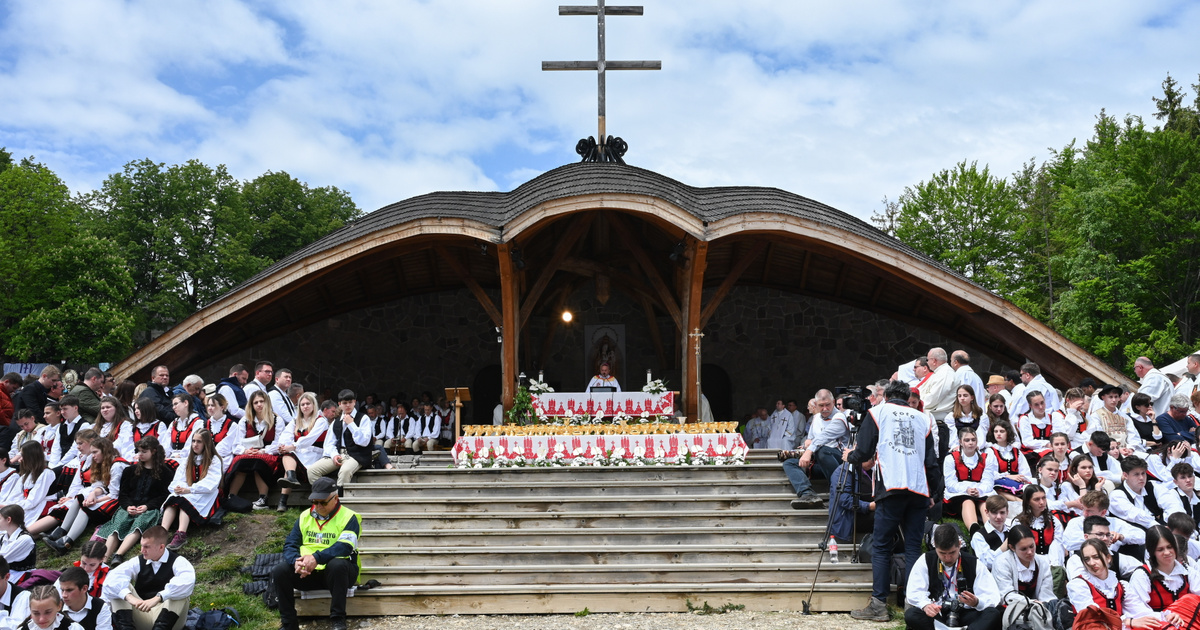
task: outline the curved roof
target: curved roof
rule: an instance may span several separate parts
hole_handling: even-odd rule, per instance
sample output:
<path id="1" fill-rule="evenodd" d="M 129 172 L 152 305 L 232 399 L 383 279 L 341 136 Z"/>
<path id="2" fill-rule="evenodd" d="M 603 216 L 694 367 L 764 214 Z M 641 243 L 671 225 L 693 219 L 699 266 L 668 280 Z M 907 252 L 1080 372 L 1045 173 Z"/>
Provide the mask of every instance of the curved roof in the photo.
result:
<path id="1" fill-rule="evenodd" d="M 702 287 L 722 297 L 734 284 L 753 284 L 834 300 L 937 331 L 1015 367 L 1028 358 L 1039 363 L 1047 377 L 1064 385 L 1092 375 L 1114 382 L 1128 382 L 1123 375 L 1003 299 L 859 219 L 821 203 L 780 189 L 756 187 L 697 188 L 640 168 L 616 164 L 575 163 L 545 173 L 509 192 L 439 192 L 418 196 L 383 207 L 297 251 L 233 289 L 121 362 L 114 370 L 122 376 L 140 376 L 160 361 L 184 371 L 339 313 L 417 293 L 467 287 L 480 298 L 499 286 L 495 243 L 518 246 L 528 265 L 526 274 L 543 274 L 540 287 L 520 297 L 526 318 L 556 273 L 606 275 L 667 312 L 679 311 L 663 278 L 674 277 L 667 253 L 683 238 L 704 243 L 707 257 Z M 588 231 L 597 232 L 585 245 L 563 246 Z M 613 251 L 593 251 L 599 242 Z M 642 266 L 628 262 L 640 254 Z M 661 265 L 657 275 L 645 265 Z"/>

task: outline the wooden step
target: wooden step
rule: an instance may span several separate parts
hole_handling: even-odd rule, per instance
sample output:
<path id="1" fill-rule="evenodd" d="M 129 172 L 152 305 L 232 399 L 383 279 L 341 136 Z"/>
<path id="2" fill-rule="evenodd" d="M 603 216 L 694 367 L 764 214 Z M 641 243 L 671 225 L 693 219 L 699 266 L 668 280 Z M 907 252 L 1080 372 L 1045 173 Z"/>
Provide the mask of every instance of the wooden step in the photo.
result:
<path id="1" fill-rule="evenodd" d="M 800 545 L 755 545 L 733 546 L 727 544 L 713 545 L 636 545 L 624 548 L 580 545 L 554 546 L 521 546 L 455 547 L 412 549 L 362 548 L 361 553 L 365 556 L 370 555 L 374 564 L 386 566 L 405 566 L 445 567 L 460 565 L 514 566 L 530 564 L 588 565 L 644 564 L 734 563 L 738 562 L 767 563 L 778 561 L 784 554 L 814 551 L 814 543 Z"/>
<path id="2" fill-rule="evenodd" d="M 598 485 L 593 481 L 558 480 L 532 481 L 518 484 L 474 481 L 452 483 L 400 483 L 394 482 L 348 485 L 343 498 L 347 502 L 378 497 L 419 497 L 423 495 L 450 497 L 472 497 L 489 499 L 498 496 L 594 496 L 635 494 L 645 496 L 700 494 L 747 494 L 780 493 L 795 498 L 786 480 L 774 479 L 732 480 L 728 479 L 708 480 L 642 480 L 625 482 L 620 485 Z"/>
<path id="3" fill-rule="evenodd" d="M 794 495 L 775 493 L 769 494 L 646 496 L 627 495 L 582 497 L 576 496 L 513 497 L 498 496 L 485 499 L 480 497 L 447 497 L 432 495 L 422 495 L 416 498 L 393 498 L 371 497 L 363 503 L 347 500 L 346 504 L 364 516 L 380 514 L 395 514 L 399 509 L 409 514 L 433 512 L 444 513 L 466 512 L 473 514 L 524 512 L 550 512 L 554 513 L 607 511 L 618 512 L 635 505 L 638 510 L 731 512 L 748 509 L 766 510 L 771 509 L 791 511 L 790 503 Z"/>
<path id="4" fill-rule="evenodd" d="M 427 483 L 440 481 L 466 479 L 482 481 L 496 480 L 525 482 L 535 478 L 539 481 L 546 477 L 579 480 L 615 479 L 619 480 L 724 479 L 753 479 L 774 478 L 786 481 L 786 476 L 778 463 L 764 463 L 733 466 L 645 466 L 623 467 L 542 467 L 470 469 L 448 468 L 443 469 L 418 467 L 413 469 L 387 470 L 369 470 L 359 472 L 347 488 L 357 485 L 384 482 L 407 483 Z"/>
<path id="5" fill-rule="evenodd" d="M 363 566 L 363 579 L 376 579 L 386 586 L 447 585 L 490 585 L 500 581 L 509 585 L 566 584 L 691 583 L 775 583 L 779 582 L 812 583 L 814 576 L 823 584 L 846 583 L 862 583 L 871 579 L 871 566 L 860 564 L 823 562 L 818 574 L 817 562 L 761 563 L 727 563 L 578 565 L 573 566 L 525 564 L 518 566 L 472 565 L 458 565 L 450 567 L 428 566 Z"/>
<path id="6" fill-rule="evenodd" d="M 522 512 L 496 513 L 446 512 L 375 514 L 366 517 L 365 526 L 373 529 L 420 530 L 492 529 L 581 529 L 596 528 L 617 529 L 627 527 L 667 527 L 684 524 L 738 527 L 782 526 L 806 524 L 825 524 L 827 517 L 823 510 L 746 510 L 735 511 L 660 511 L 644 510 L 584 512 Z M 361 506 L 352 506 L 357 511 Z"/>
<path id="7" fill-rule="evenodd" d="M 368 521 L 360 538 L 360 546 L 387 549 L 433 547 L 485 547 L 490 545 L 513 546 L 611 545 L 615 546 L 640 545 L 704 544 L 730 540 L 757 545 L 816 543 L 823 541 L 826 528 L 824 524 L 791 526 L 749 527 L 658 527 L 640 528 L 626 527 L 610 530 L 592 528 L 588 529 L 553 530 L 503 529 L 477 529 L 413 531 L 403 530 L 374 530 L 374 521 Z"/>
<path id="8" fill-rule="evenodd" d="M 700 583 L 659 584 L 570 584 L 509 586 L 505 585 L 387 586 L 360 593 L 348 600 L 348 613 L 355 616 L 485 614 L 568 614 L 587 609 L 592 612 L 687 612 L 688 601 L 698 607 L 706 603 L 714 607 L 730 604 L 743 605 L 747 611 L 770 612 L 784 610 L 798 611 L 807 597 L 809 584 L 779 583 L 714 584 Z M 865 605 L 871 590 L 870 582 L 855 583 L 819 583 L 815 585 L 811 606 L 814 612 L 844 612 Z M 296 600 L 299 615 L 328 617 L 328 599 Z"/>

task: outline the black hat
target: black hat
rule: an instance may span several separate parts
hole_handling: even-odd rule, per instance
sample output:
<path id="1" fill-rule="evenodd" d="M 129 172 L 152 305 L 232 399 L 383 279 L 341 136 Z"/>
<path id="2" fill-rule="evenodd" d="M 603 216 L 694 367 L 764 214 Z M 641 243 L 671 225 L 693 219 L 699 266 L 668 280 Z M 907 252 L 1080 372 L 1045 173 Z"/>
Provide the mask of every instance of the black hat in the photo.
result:
<path id="1" fill-rule="evenodd" d="M 1100 390 L 1096 393 L 1101 397 L 1103 397 L 1109 393 L 1113 392 L 1122 393 L 1124 392 L 1123 388 L 1117 385 L 1113 384 L 1107 384 L 1100 388 Z"/>
<path id="2" fill-rule="evenodd" d="M 309 496 L 309 500 L 324 500 L 332 495 L 336 495 L 337 491 L 337 487 L 333 479 L 326 477 L 321 477 L 312 484 L 312 490 Z"/>

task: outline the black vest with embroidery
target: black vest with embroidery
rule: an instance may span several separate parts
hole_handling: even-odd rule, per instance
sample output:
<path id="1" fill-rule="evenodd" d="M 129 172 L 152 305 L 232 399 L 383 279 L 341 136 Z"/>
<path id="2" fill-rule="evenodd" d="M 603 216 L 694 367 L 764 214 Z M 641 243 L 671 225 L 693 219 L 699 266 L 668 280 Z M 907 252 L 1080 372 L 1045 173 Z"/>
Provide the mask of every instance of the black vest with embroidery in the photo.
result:
<path id="1" fill-rule="evenodd" d="M 166 550 L 157 574 L 153 570 L 153 564 L 141 555 L 138 559 L 140 570 L 134 578 L 131 587 L 141 599 L 149 599 L 160 593 L 174 576 L 173 564 L 178 556 L 174 551 Z"/>

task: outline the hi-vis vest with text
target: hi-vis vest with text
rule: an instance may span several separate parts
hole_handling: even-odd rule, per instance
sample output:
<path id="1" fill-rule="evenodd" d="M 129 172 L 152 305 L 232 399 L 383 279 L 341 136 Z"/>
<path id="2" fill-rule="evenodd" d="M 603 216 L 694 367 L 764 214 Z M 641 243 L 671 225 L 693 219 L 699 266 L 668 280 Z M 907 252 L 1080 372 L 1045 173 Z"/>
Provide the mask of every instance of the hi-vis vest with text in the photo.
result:
<path id="1" fill-rule="evenodd" d="M 313 517 L 312 510 L 305 510 L 299 520 L 301 539 L 300 555 L 305 556 L 326 549 L 339 542 L 349 543 L 353 550 L 348 558 L 353 560 L 358 566 L 361 574 L 361 563 L 357 549 L 358 538 L 353 531 L 344 531 L 352 519 L 357 519 L 361 533 L 361 518 L 356 513 L 340 504 L 330 519 L 323 522 L 319 521 Z M 317 570 L 324 570 L 325 564 L 317 565 Z"/>
<path id="2" fill-rule="evenodd" d="M 929 421 L 925 415 L 915 409 L 891 403 L 887 403 L 869 410 L 870 414 L 878 429 L 877 455 L 879 472 L 886 490 L 906 490 L 928 497 L 930 493 L 925 467 L 925 452 L 926 440 L 931 430 Z"/>

